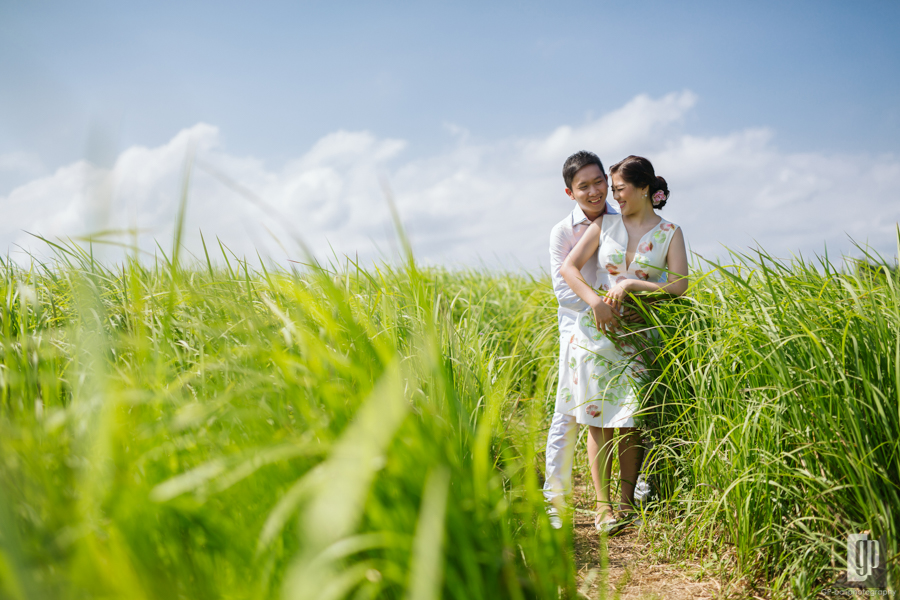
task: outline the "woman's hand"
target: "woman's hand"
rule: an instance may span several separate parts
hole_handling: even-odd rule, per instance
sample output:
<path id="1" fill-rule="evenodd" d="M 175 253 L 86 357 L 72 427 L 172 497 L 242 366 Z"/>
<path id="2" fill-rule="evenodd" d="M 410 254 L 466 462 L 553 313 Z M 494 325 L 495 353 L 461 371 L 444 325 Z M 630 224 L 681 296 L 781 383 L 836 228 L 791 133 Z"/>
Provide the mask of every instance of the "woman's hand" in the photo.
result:
<path id="1" fill-rule="evenodd" d="M 604 335 L 608 335 L 608 331 L 611 331 L 615 326 L 616 313 L 614 313 L 611 307 L 601 298 L 598 296 L 596 301 L 592 303 L 592 308 L 598 330 L 602 331 Z"/>
<path id="2" fill-rule="evenodd" d="M 604 302 L 610 306 L 617 314 L 621 312 L 622 306 L 630 291 L 631 282 L 635 280 L 625 279 L 615 285 L 605 294 Z"/>

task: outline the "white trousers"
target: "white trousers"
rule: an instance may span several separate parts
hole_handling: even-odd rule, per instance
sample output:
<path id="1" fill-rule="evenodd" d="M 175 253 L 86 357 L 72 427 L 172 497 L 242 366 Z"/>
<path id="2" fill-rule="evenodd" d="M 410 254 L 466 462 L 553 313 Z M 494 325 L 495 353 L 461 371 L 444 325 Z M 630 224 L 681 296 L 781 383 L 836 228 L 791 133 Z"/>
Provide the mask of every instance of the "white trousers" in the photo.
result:
<path id="1" fill-rule="evenodd" d="M 545 482 L 543 490 L 546 501 L 561 507 L 567 495 L 571 494 L 571 483 L 574 454 L 578 430 L 578 424 L 575 417 L 555 410 L 548 433 L 546 452 Z M 562 391 L 568 384 L 563 378 L 567 368 L 566 362 L 569 338 L 576 328 L 578 315 L 577 311 L 560 308 L 558 313 L 559 341 L 559 369 L 560 377 L 557 388 L 556 408 L 564 406 L 565 399 L 561 402 Z"/>
<path id="2" fill-rule="evenodd" d="M 548 434 L 546 452 L 545 481 L 543 491 L 546 502 L 556 504 L 559 508 L 564 501 L 565 497 L 571 493 L 571 484 L 574 454 L 578 430 L 578 424 L 575 417 L 562 413 L 554 412 Z"/>

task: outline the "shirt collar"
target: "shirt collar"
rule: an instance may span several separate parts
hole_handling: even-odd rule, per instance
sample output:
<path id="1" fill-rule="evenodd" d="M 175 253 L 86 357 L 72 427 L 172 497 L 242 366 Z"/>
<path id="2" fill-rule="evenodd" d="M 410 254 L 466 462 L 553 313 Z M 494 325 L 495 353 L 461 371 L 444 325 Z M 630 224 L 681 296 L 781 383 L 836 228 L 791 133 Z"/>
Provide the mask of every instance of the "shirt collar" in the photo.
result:
<path id="1" fill-rule="evenodd" d="M 572 226 L 584 223 L 585 224 L 590 224 L 590 222 L 583 212 L 581 208 L 577 204 L 572 212 Z"/>
<path id="2" fill-rule="evenodd" d="M 580 224 L 590 224 L 591 222 L 584 214 L 581 208 L 577 204 L 571 214 L 572 220 L 572 226 Z M 615 214 L 615 210 L 611 210 L 609 204 L 607 203 L 603 214 Z"/>

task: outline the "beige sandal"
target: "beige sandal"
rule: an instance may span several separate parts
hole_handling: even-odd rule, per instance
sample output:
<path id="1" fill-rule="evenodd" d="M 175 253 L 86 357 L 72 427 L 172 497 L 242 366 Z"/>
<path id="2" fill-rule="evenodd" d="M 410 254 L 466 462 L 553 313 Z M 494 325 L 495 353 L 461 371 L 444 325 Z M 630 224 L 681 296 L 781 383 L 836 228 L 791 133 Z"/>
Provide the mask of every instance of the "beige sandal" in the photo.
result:
<path id="1" fill-rule="evenodd" d="M 599 521 L 595 520 L 595 527 L 599 532 L 609 533 L 615 530 L 619 526 L 619 522 L 614 517 L 610 517 L 606 520 L 598 522 Z"/>
<path id="2" fill-rule="evenodd" d="M 605 532 L 609 532 L 616 528 L 618 521 L 613 512 L 611 507 L 608 507 L 609 514 L 605 519 L 601 519 L 602 515 L 602 512 L 598 510 L 594 522 L 595 527 L 598 531 Z M 600 505 L 600 502 L 596 503 Z"/>

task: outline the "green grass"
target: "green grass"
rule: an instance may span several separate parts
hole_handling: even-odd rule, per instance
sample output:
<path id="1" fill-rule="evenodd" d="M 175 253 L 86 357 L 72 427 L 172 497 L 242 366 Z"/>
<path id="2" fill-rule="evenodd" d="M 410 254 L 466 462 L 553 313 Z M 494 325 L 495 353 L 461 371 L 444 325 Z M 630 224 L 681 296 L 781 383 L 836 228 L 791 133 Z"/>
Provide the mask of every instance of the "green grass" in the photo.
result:
<path id="1" fill-rule="evenodd" d="M 661 441 L 653 455 L 663 496 L 676 519 L 662 550 L 670 554 L 728 554 L 735 573 L 780 596 L 809 597 L 831 586 L 846 565 L 846 534 L 867 531 L 881 540 L 882 557 L 887 559 L 890 586 L 898 587 L 900 537 L 900 279 L 897 267 L 875 256 L 839 271 L 825 261 L 785 263 L 762 254 L 736 257 L 733 267 L 711 269 L 693 286 L 688 299 L 664 305 L 658 314 L 663 332 L 648 421 L 658 425 L 654 433 Z"/>
<path id="2" fill-rule="evenodd" d="M 53 266 L 25 271 L 7 263 L 2 284 L 2 366 L 0 378 L 0 595 L 13 598 L 122 597 L 136 598 L 403 597 L 511 598 L 544 597 L 575 586 L 566 540 L 550 533 L 543 513 L 531 431 L 543 417 L 555 342 L 549 296 L 531 279 L 416 269 L 273 272 L 223 255 L 224 268 L 127 265 L 104 269 L 70 246 Z"/>
<path id="3" fill-rule="evenodd" d="M 0 598 L 538 598 L 577 596 L 570 532 L 550 530 L 541 504 L 541 454 L 555 387 L 557 356 L 555 302 L 548 281 L 510 274 L 418 268 L 409 256 L 403 267 L 277 270 L 237 259 L 219 246 L 219 263 L 179 266 L 175 259 L 151 264 L 100 265 L 75 246 L 59 247 L 54 262 L 25 269 L 5 262 L 0 274 Z M 843 557 L 845 533 L 868 529 L 881 539 L 897 586 L 900 329 L 900 278 L 889 268 L 836 271 L 827 266 L 763 259 L 735 268 L 698 271 L 688 298 L 653 309 L 662 333 L 647 425 L 656 442 L 652 457 L 662 498 L 649 523 L 659 556 L 730 556 L 728 577 L 748 579 L 776 594 L 806 596 L 832 581 Z"/>

